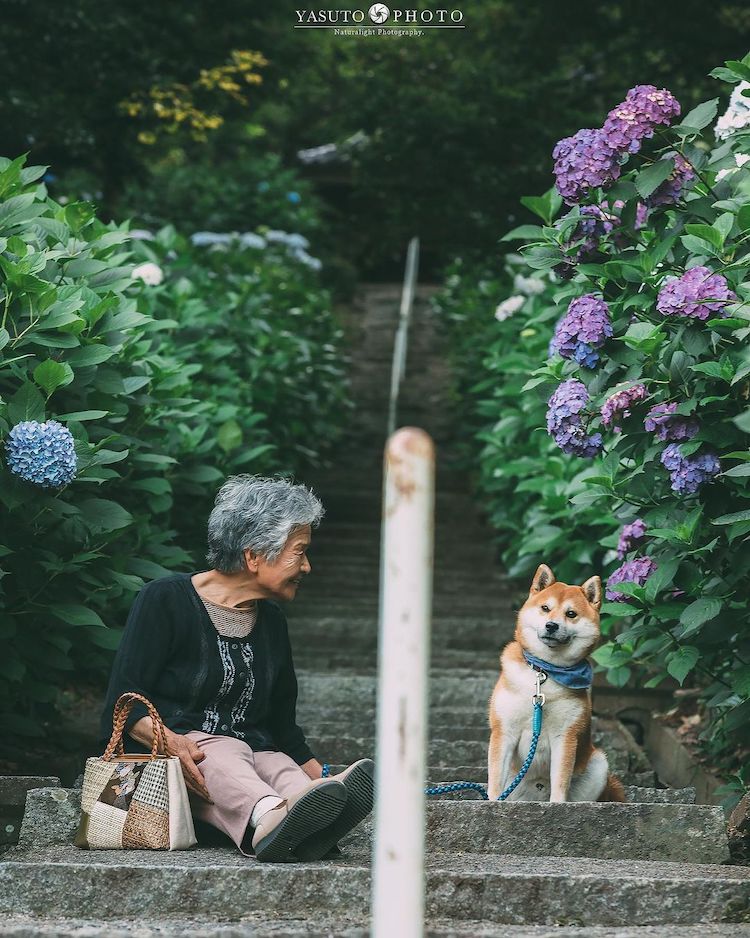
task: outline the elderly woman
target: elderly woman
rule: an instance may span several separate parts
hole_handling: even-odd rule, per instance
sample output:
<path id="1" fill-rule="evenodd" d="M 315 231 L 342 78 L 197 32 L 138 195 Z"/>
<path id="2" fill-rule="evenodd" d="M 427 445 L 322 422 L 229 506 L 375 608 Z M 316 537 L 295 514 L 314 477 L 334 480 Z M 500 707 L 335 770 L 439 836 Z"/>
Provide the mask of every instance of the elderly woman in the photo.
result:
<path id="1" fill-rule="evenodd" d="M 219 491 L 208 522 L 208 570 L 170 575 L 146 584 L 135 599 L 113 667 L 102 718 L 102 736 L 109 736 L 115 702 L 124 691 L 138 691 L 152 701 L 165 721 L 168 750 L 180 757 L 195 816 L 226 833 L 243 853 L 264 861 L 313 860 L 337 853 L 336 842 L 372 811 L 373 762 L 361 759 L 339 774 L 325 778 L 296 721 L 297 684 L 285 616 L 275 601 L 293 601 L 303 577 L 312 571 L 307 555 L 312 533 L 323 515 L 322 504 L 307 487 L 284 480 L 241 475 L 229 478 Z M 147 751 L 151 744 L 151 722 L 141 704 L 131 712 L 126 728 L 130 751 Z"/>

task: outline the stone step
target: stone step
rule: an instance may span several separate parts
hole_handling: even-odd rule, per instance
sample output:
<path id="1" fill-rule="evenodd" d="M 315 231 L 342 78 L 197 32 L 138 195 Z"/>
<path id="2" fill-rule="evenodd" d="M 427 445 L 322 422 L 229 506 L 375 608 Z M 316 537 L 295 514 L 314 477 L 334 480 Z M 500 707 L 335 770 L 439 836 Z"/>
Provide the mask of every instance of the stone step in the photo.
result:
<path id="1" fill-rule="evenodd" d="M 721 807 L 679 803 L 575 803 L 507 802 L 448 799 L 430 796 L 426 805 L 426 855 L 463 853 L 602 858 L 607 859 L 641 859 L 724 864 L 729 858 L 725 819 Z M 80 792 L 73 789 L 34 789 L 29 795 L 19 844 L 26 849 L 40 849 L 56 845 L 70 845 L 77 826 Z M 370 816 L 342 841 L 342 849 L 349 860 L 357 859 L 368 865 L 371 856 L 373 821 Z"/>
<path id="2" fill-rule="evenodd" d="M 212 915 L 224 922 L 238 921 L 247 914 L 262 913 L 309 919 L 340 912 L 365 924 L 368 918 L 371 877 L 369 866 L 342 859 L 305 864 L 260 864 L 234 851 L 204 848 L 186 852 L 118 851 L 79 851 L 72 846 L 25 851 L 13 847 L 0 865 L 0 912 L 40 916 L 54 908 L 56 916 L 102 920 L 172 920 Z M 425 912 L 427 920 L 441 919 L 456 923 L 482 920 L 499 924 L 606 926 L 746 922 L 750 905 L 750 868 L 640 860 L 616 860 L 464 853 L 426 855 Z"/>
<path id="3" fill-rule="evenodd" d="M 52 776 L 0 776 L 0 846 L 17 843 L 28 791 L 32 789 L 47 787 L 56 787 L 60 785 L 60 779 Z"/>
<path id="4" fill-rule="evenodd" d="M 537 803 L 439 800 L 430 798 L 426 807 L 426 853 L 431 856 L 461 853 L 529 856 L 583 857 L 605 859 L 662 860 L 675 862 L 726 863 L 729 857 L 725 818 L 721 807 L 689 804 Z M 372 819 L 368 818 L 341 843 L 346 855 L 368 861 L 372 850 Z"/>
<path id="5" fill-rule="evenodd" d="M 611 772 L 615 773 L 623 781 L 628 780 L 635 774 L 648 771 L 650 767 L 644 753 L 625 736 L 626 730 L 609 727 L 603 728 L 594 726 L 593 741 L 606 752 Z M 311 748 L 321 761 L 339 764 L 349 764 L 361 758 L 373 758 L 376 751 L 376 741 L 374 737 L 348 737 L 344 736 L 322 737 L 308 734 L 307 739 Z M 452 764 L 484 766 L 485 780 L 488 748 L 488 740 L 444 740 L 433 736 L 428 743 L 427 762 L 432 765 L 445 764 L 449 758 Z"/>
<path id="6" fill-rule="evenodd" d="M 136 938 L 180 938 L 184 935 L 193 938 L 296 938 L 301 935 L 332 936 L 336 938 L 370 938 L 370 926 L 353 924 L 352 919 L 344 915 L 334 916 L 315 914 L 314 920 L 259 913 L 249 913 L 239 922 L 228 924 L 218 923 L 212 918 L 197 916 L 187 920 L 176 919 L 166 922 L 156 920 L 132 922 L 116 920 L 106 922 L 77 919 L 42 918 L 16 915 L 5 917 L 1 933 L 10 938 Z M 489 921 L 468 920 L 459 923 L 433 919 L 425 925 L 424 938 L 750 938 L 750 925 L 705 923 L 701 925 L 621 926 L 607 927 L 499 925 Z"/>
<path id="7" fill-rule="evenodd" d="M 641 804 L 696 804 L 696 788 L 690 787 L 677 789 L 665 788 L 657 788 L 650 785 L 623 785 L 628 803 Z M 481 801 L 488 800 L 477 790 L 465 789 L 460 791 L 442 793 L 428 796 L 430 803 L 437 800 L 466 801 Z M 437 779 L 432 775 L 427 787 L 444 786 L 467 780 L 451 776 Z M 486 769 L 482 768 L 484 775 L 479 783 L 486 787 Z"/>
<path id="8" fill-rule="evenodd" d="M 336 671 L 375 675 L 377 663 L 376 652 L 374 645 L 369 649 L 364 649 L 359 652 L 355 650 L 353 655 L 341 650 L 310 649 L 295 653 L 295 661 L 307 670 L 326 672 Z M 486 668 L 498 659 L 496 653 L 490 652 L 481 653 L 474 651 L 444 648 L 439 650 L 433 649 L 430 660 L 432 665 L 441 669 L 463 669 L 475 664 L 479 667 Z"/>
<path id="9" fill-rule="evenodd" d="M 298 722 L 308 737 L 322 740 L 352 738 L 359 740 L 375 736 L 376 722 L 374 714 L 371 718 L 320 720 L 312 717 L 306 713 L 303 720 L 298 717 Z M 441 721 L 430 714 L 428 730 L 430 738 L 440 740 L 442 744 L 453 747 L 455 743 L 482 743 L 486 750 L 489 739 L 489 730 L 485 713 L 475 713 L 476 719 L 466 723 L 451 722 L 449 713 Z M 601 726 L 599 718 L 593 717 L 594 734 L 601 744 L 623 748 L 638 747 L 629 735 L 625 736 L 607 720 Z"/>
<path id="10" fill-rule="evenodd" d="M 724 815 L 720 807 L 679 802 L 659 802 L 551 804 L 547 802 L 486 801 L 477 791 L 467 791 L 464 798 L 436 795 L 426 798 L 426 854 L 463 853 L 595 857 L 602 859 L 667 860 L 678 862 L 723 863 L 730 859 Z M 78 822 L 80 791 L 76 789 L 42 788 L 30 791 L 20 837 L 21 847 L 31 850 L 71 844 Z M 347 857 L 369 862 L 372 852 L 373 819 L 371 815 L 341 842 Z"/>

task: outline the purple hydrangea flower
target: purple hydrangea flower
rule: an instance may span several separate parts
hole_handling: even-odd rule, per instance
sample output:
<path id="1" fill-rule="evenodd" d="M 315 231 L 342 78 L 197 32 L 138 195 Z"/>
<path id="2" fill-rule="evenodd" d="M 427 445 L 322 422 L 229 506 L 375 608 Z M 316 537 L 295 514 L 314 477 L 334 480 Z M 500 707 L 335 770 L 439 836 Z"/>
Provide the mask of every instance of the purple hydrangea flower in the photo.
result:
<path id="1" fill-rule="evenodd" d="M 617 548 L 617 559 L 623 560 L 628 551 L 639 545 L 643 541 L 647 527 L 645 523 L 642 519 L 637 519 L 631 523 L 624 525 L 620 533 Z"/>
<path id="2" fill-rule="evenodd" d="M 648 207 L 678 203 L 684 189 L 688 187 L 696 178 L 695 172 L 691 165 L 679 153 L 671 152 L 664 155 L 674 158 L 674 168 L 672 172 L 654 191 L 647 199 Z"/>
<path id="3" fill-rule="evenodd" d="M 587 435 L 581 415 L 590 399 L 585 385 L 579 379 L 569 379 L 559 385 L 548 401 L 547 428 L 549 433 L 563 452 L 583 457 L 592 457 L 597 455 L 602 447 L 602 437 L 600 433 Z"/>
<path id="4" fill-rule="evenodd" d="M 644 426 L 647 432 L 654 432 L 658 440 L 663 442 L 674 441 L 686 441 L 693 438 L 699 430 L 699 424 L 696 419 L 675 413 L 677 406 L 676 402 L 655 404 L 648 412 L 644 421 Z"/>
<path id="5" fill-rule="evenodd" d="M 619 153 L 610 146 L 602 130 L 583 128 L 573 136 L 561 139 L 553 148 L 554 170 L 556 186 L 560 194 L 568 204 L 575 204 L 585 197 L 593 188 L 610 186 L 620 175 Z"/>
<path id="6" fill-rule="evenodd" d="M 657 300 L 657 309 L 665 316 L 672 315 L 695 318 L 704 321 L 714 314 L 725 316 L 724 307 L 737 299 L 736 295 L 729 287 L 725 278 L 719 274 L 712 274 L 710 270 L 702 265 L 690 269 L 680 277 L 668 280 L 660 290 Z"/>
<path id="7" fill-rule="evenodd" d="M 624 248 L 629 243 L 626 234 L 618 231 L 622 223 L 620 215 L 616 213 L 626 205 L 622 200 L 616 200 L 611 207 L 607 200 L 603 200 L 600 204 L 581 207 L 580 212 L 581 217 L 564 244 L 566 248 L 577 245 L 577 252 L 568 258 L 576 263 L 589 259 L 599 249 L 600 240 L 613 233 L 613 244 L 619 248 Z M 648 207 L 642 202 L 638 202 L 634 227 L 636 231 L 644 226 L 648 215 Z"/>
<path id="8" fill-rule="evenodd" d="M 566 313 L 557 324 L 553 340 L 555 349 L 565 358 L 573 359 L 585 367 L 594 368 L 600 359 L 596 349 L 602 346 L 608 337 L 612 337 L 613 331 L 609 316 L 609 308 L 603 300 L 592 294 L 588 294 L 572 300 Z"/>
<path id="9" fill-rule="evenodd" d="M 640 149 L 643 139 L 651 138 L 656 127 L 660 125 L 669 125 L 680 113 L 680 105 L 671 93 L 665 89 L 658 90 L 654 85 L 638 85 L 628 91 L 625 100 L 610 111 L 603 126 L 603 131 L 611 147 L 622 152 L 637 153 Z"/>
<path id="10" fill-rule="evenodd" d="M 24 480 L 48 488 L 59 488 L 71 482 L 75 476 L 77 461 L 73 437 L 68 429 L 55 420 L 50 420 L 45 422 L 25 421 L 13 426 L 5 443 L 8 467 L 12 472 Z"/>
<path id="11" fill-rule="evenodd" d="M 640 557 L 625 562 L 608 577 L 605 595 L 608 600 L 616 602 L 627 601 L 628 596 L 611 588 L 615 585 L 624 582 L 633 582 L 643 587 L 648 578 L 657 568 L 657 564 L 649 557 Z"/>
<path id="12" fill-rule="evenodd" d="M 603 201 L 600 206 L 583 206 L 580 211 L 581 219 L 572 231 L 570 243 L 580 241 L 576 258 L 581 261 L 597 250 L 601 239 L 609 235 L 620 222 L 619 217 L 611 212 L 607 202 Z"/>
<path id="13" fill-rule="evenodd" d="M 630 407 L 648 397 L 648 391 L 645 385 L 639 384 L 615 392 L 607 398 L 601 409 L 601 416 L 604 427 L 614 426 L 614 432 L 620 432 L 620 420 L 631 415 Z"/>
<path id="14" fill-rule="evenodd" d="M 670 472 L 672 490 L 679 494 L 688 495 L 697 492 L 702 484 L 714 478 L 720 471 L 720 465 L 718 457 L 713 452 L 708 452 L 686 456 L 682 454 L 678 443 L 671 443 L 662 451 L 661 462 Z"/>

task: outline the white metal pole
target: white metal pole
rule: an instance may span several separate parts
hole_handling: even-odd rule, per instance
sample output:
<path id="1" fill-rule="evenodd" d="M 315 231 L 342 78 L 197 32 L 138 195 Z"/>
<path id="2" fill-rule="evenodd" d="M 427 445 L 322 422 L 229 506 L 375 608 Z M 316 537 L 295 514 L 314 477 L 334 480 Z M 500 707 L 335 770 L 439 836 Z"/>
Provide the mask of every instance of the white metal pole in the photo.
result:
<path id="1" fill-rule="evenodd" d="M 419 428 L 402 428 L 389 438 L 385 450 L 379 634 L 375 828 L 371 935 L 375 938 L 420 938 L 423 934 L 424 902 L 424 833 L 428 687 L 434 531 L 434 445 L 429 435 Z"/>

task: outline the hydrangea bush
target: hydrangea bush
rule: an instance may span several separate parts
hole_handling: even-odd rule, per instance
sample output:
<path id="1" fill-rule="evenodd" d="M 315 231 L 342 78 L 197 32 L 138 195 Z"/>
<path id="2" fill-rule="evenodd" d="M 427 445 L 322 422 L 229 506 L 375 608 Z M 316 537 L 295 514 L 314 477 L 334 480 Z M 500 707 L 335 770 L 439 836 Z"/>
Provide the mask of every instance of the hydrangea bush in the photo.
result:
<path id="1" fill-rule="evenodd" d="M 21 735 L 42 735 L 60 691 L 70 679 L 104 681 L 107 653 L 116 646 L 134 593 L 149 579 L 204 563 L 205 521 L 218 485 L 233 471 L 300 471 L 318 459 L 340 430 L 346 414 L 346 391 L 338 351 L 340 331 L 314 265 L 296 254 L 302 243 L 249 247 L 232 238 L 230 244 L 200 246 L 166 228 L 156 233 L 98 221 L 92 204 L 53 202 L 41 178 L 46 167 L 26 167 L 23 158 L 0 161 L 0 507 L 3 517 L 0 545 L 0 629 L 6 642 L 0 668 L 0 711 L 7 739 Z"/>
<path id="2" fill-rule="evenodd" d="M 633 679 L 654 687 L 671 680 L 697 687 L 704 712 L 703 743 L 738 788 L 748 782 L 750 706 L 750 549 L 750 439 L 750 180 L 745 159 L 750 153 L 750 121 L 739 120 L 736 90 L 731 97 L 735 117 L 717 120 L 718 97 L 685 114 L 669 90 L 641 84 L 608 113 L 600 129 L 580 131 L 556 145 L 551 162 L 557 185 L 543 196 L 521 200 L 544 222 L 515 229 L 505 239 L 518 242 L 526 267 L 515 274 L 545 279 L 546 289 L 501 323 L 491 320 L 475 333 L 482 370 L 475 370 L 470 396 L 481 460 L 478 482 L 490 505 L 489 518 L 502 530 L 503 556 L 512 575 L 530 572 L 541 558 L 552 563 L 559 576 L 577 581 L 593 567 L 606 581 L 603 627 L 609 640 L 595 655 L 611 682 L 620 686 Z M 474 288 L 461 276 L 436 301 L 455 331 L 465 326 Z M 736 87 L 750 76 L 750 57 L 715 70 L 713 76 Z M 498 276 L 489 308 L 509 294 L 508 276 Z"/>

